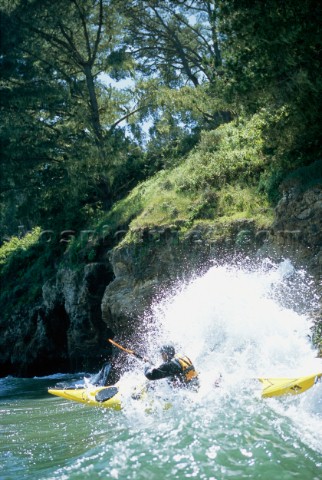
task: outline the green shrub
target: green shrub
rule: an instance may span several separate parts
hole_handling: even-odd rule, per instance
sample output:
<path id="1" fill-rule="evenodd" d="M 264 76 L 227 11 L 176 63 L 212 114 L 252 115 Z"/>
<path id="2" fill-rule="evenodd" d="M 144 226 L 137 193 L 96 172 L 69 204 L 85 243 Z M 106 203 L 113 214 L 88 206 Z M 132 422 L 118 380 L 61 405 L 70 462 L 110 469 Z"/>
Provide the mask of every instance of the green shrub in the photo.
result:
<path id="1" fill-rule="evenodd" d="M 24 236 L 20 238 L 15 236 L 11 237 L 10 240 L 4 242 L 0 249 L 0 265 L 4 265 L 8 263 L 13 256 L 27 257 L 30 253 L 30 247 L 34 246 L 39 240 L 41 233 L 40 227 L 35 227 L 32 231 L 28 233 Z"/>
<path id="2" fill-rule="evenodd" d="M 2 287 L 0 297 L 1 308 L 3 312 L 15 306 L 32 304 L 38 298 L 40 298 L 43 284 L 54 273 L 56 259 L 61 253 L 57 244 L 41 241 L 41 229 L 38 226 L 21 238 L 13 237 L 4 243 L 0 249 L 1 283 Z"/>
<path id="3" fill-rule="evenodd" d="M 127 197 L 116 203 L 101 223 L 109 226 L 111 234 L 119 228 L 136 230 L 149 227 L 173 224 L 181 225 L 185 223 L 191 227 L 195 221 L 206 220 L 210 222 L 240 218 L 258 218 L 261 224 L 268 224 L 272 218 L 266 192 L 258 188 L 261 174 L 265 171 L 267 159 L 263 153 L 262 131 L 264 123 L 262 115 L 255 115 L 249 120 L 245 119 L 223 125 L 214 130 L 202 132 L 200 141 L 190 153 L 177 166 L 159 172 L 133 189 Z"/>

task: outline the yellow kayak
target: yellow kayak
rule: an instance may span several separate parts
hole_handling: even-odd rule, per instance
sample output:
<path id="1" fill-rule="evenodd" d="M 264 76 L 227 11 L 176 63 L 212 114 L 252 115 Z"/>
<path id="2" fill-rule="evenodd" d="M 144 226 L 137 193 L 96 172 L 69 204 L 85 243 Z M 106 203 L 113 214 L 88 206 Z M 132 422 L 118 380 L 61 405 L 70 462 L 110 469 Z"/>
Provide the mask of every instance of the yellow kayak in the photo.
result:
<path id="1" fill-rule="evenodd" d="M 120 392 L 118 386 L 114 386 L 100 387 L 72 388 L 68 388 L 60 389 L 52 388 L 48 389 L 48 393 L 65 399 L 70 400 L 81 403 L 91 406 L 99 406 L 107 408 L 111 408 L 115 410 L 121 410 L 121 397 Z"/>
<path id="2" fill-rule="evenodd" d="M 260 378 L 258 379 L 263 385 L 262 397 L 276 397 L 284 395 L 297 395 L 304 392 L 315 385 L 322 377 L 322 373 L 318 373 L 312 375 L 294 378 Z"/>
<path id="3" fill-rule="evenodd" d="M 91 406 L 95 406 L 114 409 L 115 410 L 122 410 L 122 402 L 124 398 L 129 396 L 128 388 L 118 382 L 112 386 L 91 386 L 81 387 L 49 388 L 48 393 L 62 398 Z M 148 387 L 146 383 L 134 387 L 130 395 L 130 398 L 135 401 L 140 400 L 146 400 Z M 164 406 L 165 409 L 169 408 L 169 403 L 165 403 Z M 155 399 L 151 397 L 151 406 Z"/>
<path id="4" fill-rule="evenodd" d="M 69 400 L 85 404 L 91 406 L 98 406 L 118 410 L 122 410 L 122 397 L 120 385 L 116 384 L 114 386 L 100 387 L 91 387 L 81 388 L 69 387 L 61 389 L 55 388 L 48 389 L 48 393 Z M 262 397 L 276 397 L 286 395 L 297 395 L 306 391 L 315 385 L 318 381 L 322 379 L 322 373 L 318 373 L 312 375 L 294 378 L 257 378 L 263 384 Z M 132 399 L 136 400 L 141 399 L 146 397 L 146 387 L 141 385 L 132 394 Z M 165 403 L 165 408 L 169 408 L 169 404 Z"/>

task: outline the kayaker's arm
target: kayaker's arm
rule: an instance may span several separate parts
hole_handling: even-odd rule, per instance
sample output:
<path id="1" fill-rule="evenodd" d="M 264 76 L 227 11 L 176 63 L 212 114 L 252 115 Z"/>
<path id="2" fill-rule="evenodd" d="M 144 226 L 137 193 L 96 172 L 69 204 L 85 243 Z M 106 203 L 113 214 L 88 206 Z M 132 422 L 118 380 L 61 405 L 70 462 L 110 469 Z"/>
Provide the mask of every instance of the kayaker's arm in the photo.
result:
<path id="1" fill-rule="evenodd" d="M 144 373 L 147 379 L 150 380 L 157 380 L 173 376 L 180 373 L 181 371 L 179 367 L 173 362 L 166 362 L 155 368 L 150 366 L 151 365 L 146 365 L 144 369 Z"/>

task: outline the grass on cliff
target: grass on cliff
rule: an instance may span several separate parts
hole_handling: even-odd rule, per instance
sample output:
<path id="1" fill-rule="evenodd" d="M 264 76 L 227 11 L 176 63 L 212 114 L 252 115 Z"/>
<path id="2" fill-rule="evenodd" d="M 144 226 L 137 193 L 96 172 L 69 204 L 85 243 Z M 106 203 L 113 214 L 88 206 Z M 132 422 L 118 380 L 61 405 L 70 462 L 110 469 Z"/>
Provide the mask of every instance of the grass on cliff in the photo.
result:
<path id="1" fill-rule="evenodd" d="M 259 115 L 255 115 L 251 120 L 235 122 L 221 126 L 215 130 L 203 132 L 199 143 L 179 165 L 159 172 L 153 177 L 134 188 L 127 197 L 117 203 L 97 228 L 105 224 L 113 233 L 118 228 L 129 228 L 129 235 L 122 241 L 130 241 L 130 232 L 142 229 L 172 225 L 182 226 L 186 229 L 191 228 L 197 223 L 219 223 L 231 222 L 238 219 L 253 219 L 260 228 L 264 228 L 271 224 L 273 213 L 265 192 L 259 189 L 260 175 L 265 171 L 267 161 L 262 152 L 263 144 L 261 132 L 263 121 Z"/>
<path id="2" fill-rule="evenodd" d="M 10 238 L 10 240 L 4 242 L 0 249 L 0 266 L 5 266 L 7 269 L 10 265 L 10 262 L 13 256 L 19 256 L 23 257 L 30 254 L 30 248 L 37 244 L 39 240 L 41 234 L 41 230 L 38 226 L 30 232 L 28 232 L 24 237 L 18 237 L 14 236 Z"/>
<path id="3" fill-rule="evenodd" d="M 1 281 L 0 302 L 2 306 L 2 315 L 7 309 L 11 311 L 13 306 L 25 305 L 29 304 L 41 297 L 43 283 L 55 272 L 55 259 L 58 253 L 42 237 L 41 228 L 37 227 L 22 237 L 13 236 L 0 247 L 0 277 Z"/>

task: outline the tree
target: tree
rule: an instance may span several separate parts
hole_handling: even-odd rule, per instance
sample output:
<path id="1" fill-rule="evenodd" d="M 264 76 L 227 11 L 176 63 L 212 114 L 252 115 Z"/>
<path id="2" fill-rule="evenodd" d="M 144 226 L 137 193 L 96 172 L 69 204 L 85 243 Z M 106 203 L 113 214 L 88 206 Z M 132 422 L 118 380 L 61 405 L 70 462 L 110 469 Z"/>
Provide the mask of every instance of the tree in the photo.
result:
<path id="1" fill-rule="evenodd" d="M 220 0 L 218 4 L 220 15 L 219 27 L 225 40 L 222 44 L 222 51 L 226 65 L 223 81 L 225 87 L 223 91 L 228 102 L 233 103 L 242 111 L 251 114 L 261 110 L 265 124 L 265 149 L 271 161 L 273 173 L 278 183 L 287 172 L 305 164 L 311 163 L 321 156 L 321 86 L 321 26 L 322 12 L 321 5 L 314 0 L 289 0 L 282 2 L 275 0 L 249 2 L 236 0 L 228 2 Z"/>
<path id="2" fill-rule="evenodd" d="M 103 72 L 123 76 L 128 75 L 132 67 L 128 58 L 120 53 L 121 31 L 121 19 L 110 0 L 67 1 L 29 0 L 20 1 L 1 7 L 2 26 L 1 59 L 3 73 L 1 114 L 2 122 L 1 141 L 3 148 L 3 219 L 7 219 L 14 213 L 11 231 L 21 221 L 29 227 L 31 223 L 55 218 L 67 198 L 70 202 L 71 210 L 92 201 L 109 205 L 113 195 L 110 178 L 116 177 L 115 171 L 128 157 L 129 142 L 118 129 L 118 125 L 132 115 L 136 108 L 128 95 L 102 83 L 99 76 Z"/>
<path id="3" fill-rule="evenodd" d="M 145 76 L 161 75 L 164 84 L 176 88 L 186 84 L 197 86 L 206 81 L 210 82 L 214 81 L 222 62 L 216 25 L 216 9 L 214 1 L 175 1 L 163 0 L 159 1 L 151 0 L 134 0 L 120 5 L 128 20 L 126 25 L 131 47 L 130 51 L 138 63 L 138 67 Z"/>
<path id="4" fill-rule="evenodd" d="M 86 128 L 90 127 L 92 133 L 98 143 L 102 142 L 103 132 L 108 126 L 112 127 L 117 118 L 123 116 L 120 99 L 112 89 L 106 89 L 99 80 L 99 75 L 110 70 L 115 60 L 115 49 L 120 40 L 120 18 L 110 0 L 81 1 L 77 0 L 57 0 L 54 4 L 49 0 L 30 0 L 26 2 L 21 2 L 10 16 L 12 27 L 16 28 L 18 24 L 22 27 L 25 35 L 19 46 L 20 53 L 40 63 L 53 77 L 57 83 L 68 86 L 71 97 L 77 105 L 82 107 L 82 114 L 88 112 L 85 116 Z M 108 102 L 113 103 L 113 109 L 109 108 Z M 121 66 L 119 61 L 119 70 Z"/>
<path id="5" fill-rule="evenodd" d="M 162 135 L 167 129 L 172 131 L 169 140 L 171 144 L 180 143 L 185 134 L 189 138 L 202 128 L 213 128 L 226 121 L 230 121 L 231 115 L 218 93 L 218 81 L 222 74 L 222 62 L 218 29 L 217 9 L 215 0 L 188 1 L 172 0 L 133 0 L 126 2 L 115 0 L 120 12 L 125 16 L 125 40 L 127 47 L 126 52 L 135 59 L 138 80 L 136 91 L 141 90 L 140 98 L 150 98 L 142 114 L 145 118 L 149 115 L 152 126 L 150 134 L 154 143 L 161 143 L 165 148 L 166 136 L 162 139 Z"/>

